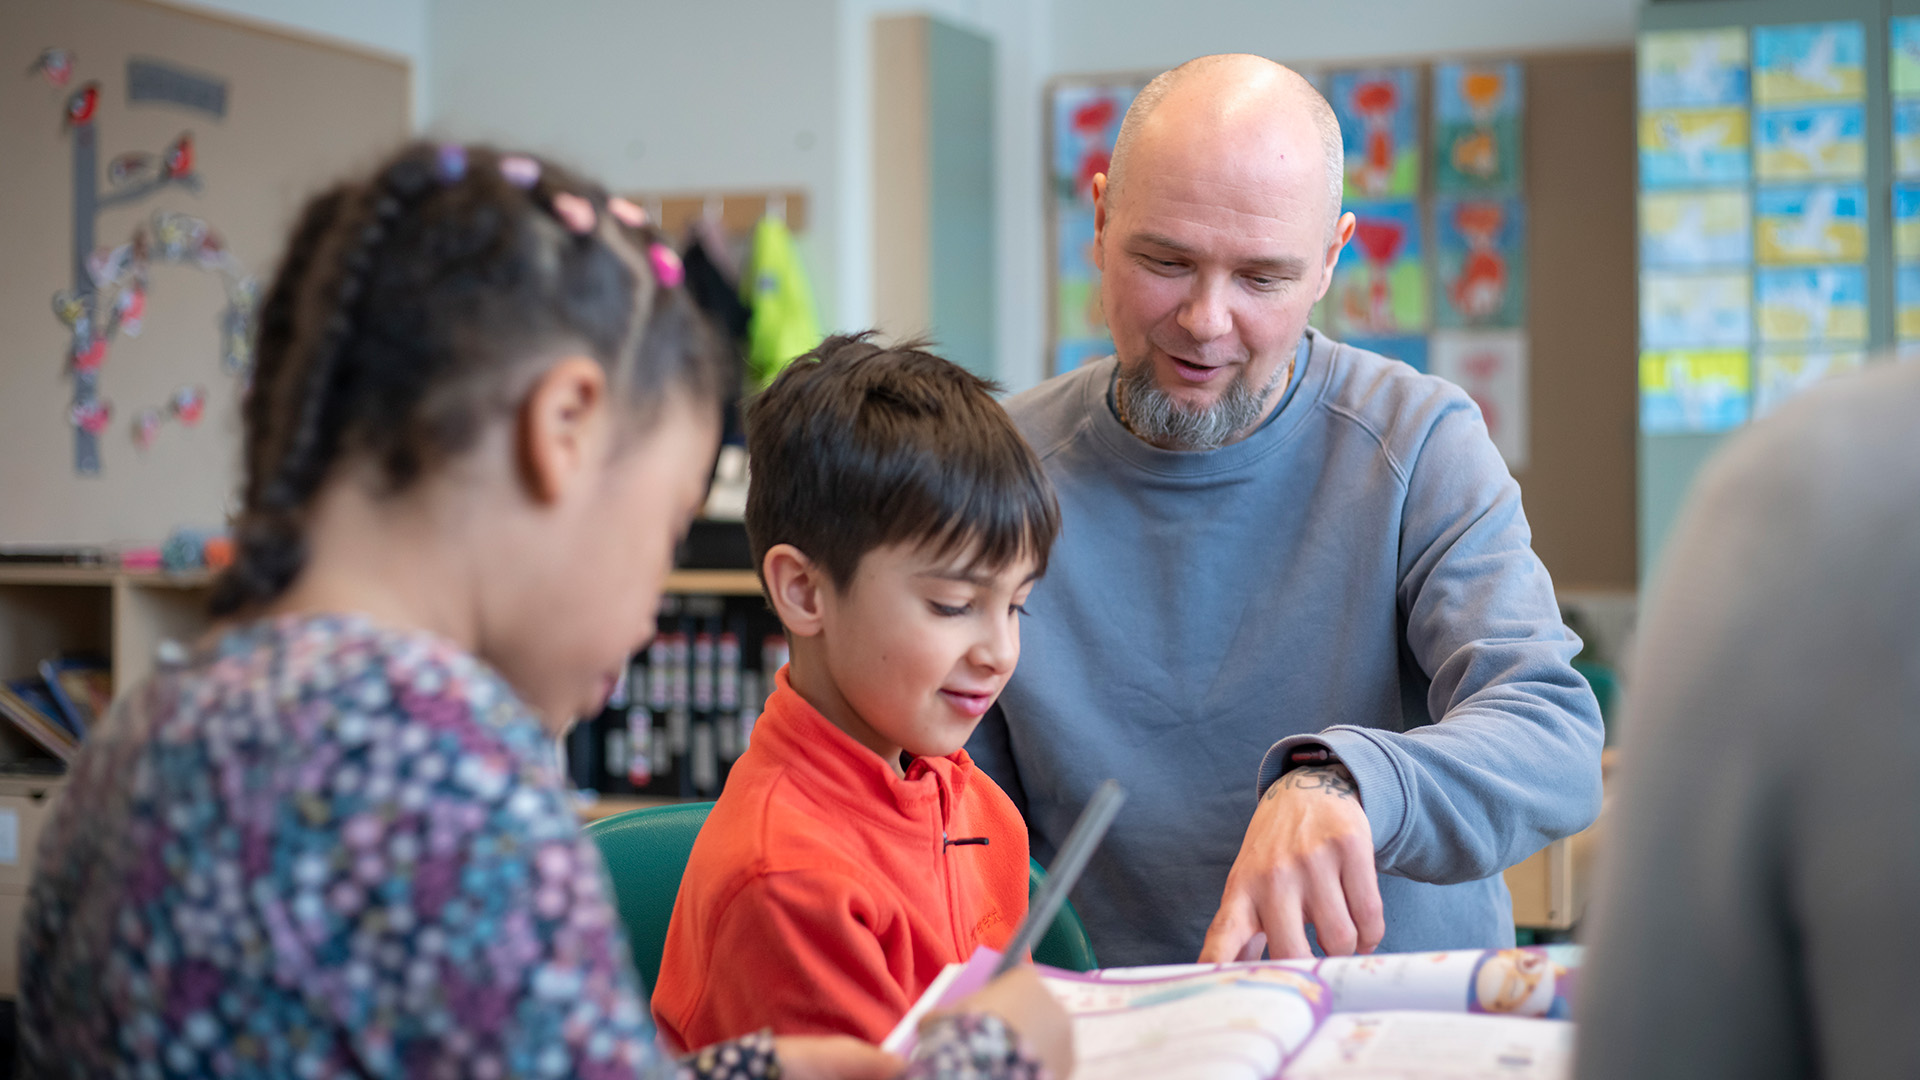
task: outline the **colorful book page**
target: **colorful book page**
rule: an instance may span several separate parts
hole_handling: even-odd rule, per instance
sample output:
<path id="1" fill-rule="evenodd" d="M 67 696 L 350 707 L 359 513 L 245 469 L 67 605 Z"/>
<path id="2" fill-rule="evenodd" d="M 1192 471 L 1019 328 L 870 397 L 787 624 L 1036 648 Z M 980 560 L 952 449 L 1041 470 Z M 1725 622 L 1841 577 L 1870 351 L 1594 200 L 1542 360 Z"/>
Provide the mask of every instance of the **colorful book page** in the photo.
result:
<path id="1" fill-rule="evenodd" d="M 1755 277 L 1757 320 L 1760 339 L 1764 342 L 1803 342 L 1864 341 L 1868 333 L 1867 273 L 1864 266 L 1825 266 L 1770 269 L 1760 270 Z"/>
<path id="2" fill-rule="evenodd" d="M 1519 470 L 1526 466 L 1529 448 L 1528 379 L 1528 354 L 1526 334 L 1517 330 L 1492 330 L 1484 331 L 1439 331 L 1431 336 L 1431 372 L 1462 388 L 1479 408 L 1489 434 L 1510 469 Z"/>
<path id="3" fill-rule="evenodd" d="M 1920 15 L 1889 19 L 1891 92 L 1896 95 L 1920 94 Z"/>
<path id="4" fill-rule="evenodd" d="M 1720 190 L 1646 193 L 1640 196 L 1641 263 L 1651 267 L 1701 267 L 1747 263 L 1752 259 L 1751 201 L 1745 188 Z"/>
<path id="5" fill-rule="evenodd" d="M 1647 270 L 1640 275 L 1640 316 L 1642 341 L 1645 348 L 1657 350 L 1694 347 L 1747 346 L 1751 339 L 1751 280 L 1747 272 L 1695 273 Z"/>
<path id="6" fill-rule="evenodd" d="M 1343 338 L 1343 343 L 1349 346 L 1373 352 L 1385 357 L 1403 362 L 1423 373 L 1429 371 L 1429 351 L 1428 338 L 1423 336 L 1410 336 L 1382 338 L 1360 336 Z"/>
<path id="7" fill-rule="evenodd" d="M 1442 193 L 1479 193 L 1517 190 L 1520 181 L 1523 68 L 1519 62 L 1440 64 L 1434 68 L 1434 101 L 1435 188 Z"/>
<path id="8" fill-rule="evenodd" d="M 1854 104 L 1761 110 L 1756 113 L 1754 135 L 1755 172 L 1762 180 L 1834 178 L 1848 179 L 1863 177 L 1866 169 L 1865 106 Z"/>
<path id="9" fill-rule="evenodd" d="M 1526 267 L 1524 203 L 1516 199 L 1466 199 L 1462 200 L 1435 200 L 1434 209 L 1437 284 L 1435 325 L 1445 327 L 1516 327 L 1524 324 Z"/>
<path id="10" fill-rule="evenodd" d="M 1420 189 L 1419 82 L 1417 70 L 1409 67 L 1332 71 L 1326 76 L 1326 95 L 1338 118 L 1343 139 L 1346 176 L 1345 198 L 1358 200 L 1403 198 L 1417 195 Z"/>
<path id="11" fill-rule="evenodd" d="M 1763 105 L 1862 99 L 1865 91 L 1865 27 L 1857 21 L 1755 27 L 1753 31 L 1753 89 L 1755 101 Z"/>
<path id="12" fill-rule="evenodd" d="M 1895 255 L 1897 259 L 1920 259 L 1920 184 L 1910 183 L 1895 183 L 1892 188 L 1892 202 L 1893 236 Z"/>
<path id="13" fill-rule="evenodd" d="M 1667 31 L 1643 33 L 1639 39 L 1637 63 L 1640 105 L 1644 109 L 1748 104 L 1748 33 L 1743 27 L 1697 31 Z"/>
<path id="14" fill-rule="evenodd" d="M 1754 408 L 1756 418 L 1769 414 L 1788 398 L 1831 375 L 1859 368 L 1864 363 L 1865 353 L 1857 349 L 1835 350 L 1768 350 L 1761 353 L 1758 361 Z"/>
<path id="15" fill-rule="evenodd" d="M 1418 205 L 1412 202 L 1360 204 L 1351 207 L 1357 218 L 1353 240 L 1338 262 L 1329 294 L 1328 315 L 1333 333 L 1342 337 L 1351 335 L 1396 336 L 1425 331 L 1429 324 L 1427 276 L 1421 250 L 1421 229 Z"/>
<path id="16" fill-rule="evenodd" d="M 1639 155 L 1642 186 L 1646 188 L 1738 184 L 1749 179 L 1749 112 L 1746 108 L 1658 109 L 1642 112 L 1639 122 Z"/>
<path id="17" fill-rule="evenodd" d="M 1140 86 L 1134 83 L 1056 86 L 1052 92 L 1052 157 L 1050 170 L 1054 197 L 1065 203 L 1077 203 L 1092 208 L 1091 183 L 1094 175 L 1106 172 L 1121 122 Z"/>
<path id="18" fill-rule="evenodd" d="M 1766 264 L 1858 262 L 1866 259 L 1866 199 L 1863 185 L 1823 185 L 1784 187 L 1761 187 L 1756 194 L 1756 251 L 1759 262 Z"/>
<path id="19" fill-rule="evenodd" d="M 1641 430 L 1643 434 L 1673 434 L 1718 432 L 1738 427 L 1748 419 L 1751 388 L 1748 351 L 1742 349 L 1649 351 L 1641 353 L 1640 370 Z"/>
<path id="20" fill-rule="evenodd" d="M 1920 342 L 1920 264 L 1906 263 L 1897 266 L 1895 272 L 1896 338 L 1904 342 Z"/>

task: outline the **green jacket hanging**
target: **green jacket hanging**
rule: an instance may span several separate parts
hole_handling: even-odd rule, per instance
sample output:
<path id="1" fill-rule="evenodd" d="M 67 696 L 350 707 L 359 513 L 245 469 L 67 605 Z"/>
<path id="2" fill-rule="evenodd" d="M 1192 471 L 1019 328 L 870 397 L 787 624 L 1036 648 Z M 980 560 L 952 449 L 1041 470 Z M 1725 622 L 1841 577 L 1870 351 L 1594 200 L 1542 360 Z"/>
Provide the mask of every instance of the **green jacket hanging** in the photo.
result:
<path id="1" fill-rule="evenodd" d="M 748 332 L 747 368 L 754 387 L 764 387 L 794 358 L 816 347 L 823 337 L 810 286 L 792 235 L 783 220 L 768 214 L 756 226 L 748 269 L 742 280 L 742 292 L 752 311 Z"/>

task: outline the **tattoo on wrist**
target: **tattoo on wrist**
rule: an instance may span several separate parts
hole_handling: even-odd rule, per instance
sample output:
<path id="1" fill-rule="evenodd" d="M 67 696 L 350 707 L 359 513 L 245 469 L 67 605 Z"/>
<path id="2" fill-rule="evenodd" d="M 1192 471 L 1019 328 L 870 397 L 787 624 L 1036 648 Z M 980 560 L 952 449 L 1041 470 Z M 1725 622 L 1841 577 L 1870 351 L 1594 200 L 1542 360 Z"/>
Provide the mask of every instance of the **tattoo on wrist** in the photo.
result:
<path id="1" fill-rule="evenodd" d="M 1357 786 L 1350 773 L 1343 765 L 1333 765 L 1296 768 L 1286 773 L 1269 787 L 1263 798 L 1274 799 L 1282 788 L 1321 792 L 1345 799 L 1357 798 Z"/>

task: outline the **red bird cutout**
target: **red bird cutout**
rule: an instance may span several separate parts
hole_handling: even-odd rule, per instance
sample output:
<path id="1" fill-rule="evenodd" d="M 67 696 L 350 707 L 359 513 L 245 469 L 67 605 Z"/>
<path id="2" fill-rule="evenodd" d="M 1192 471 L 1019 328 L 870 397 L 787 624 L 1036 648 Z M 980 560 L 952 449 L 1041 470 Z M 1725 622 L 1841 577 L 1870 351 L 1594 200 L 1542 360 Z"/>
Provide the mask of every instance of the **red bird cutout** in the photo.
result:
<path id="1" fill-rule="evenodd" d="M 193 164 L 193 149 L 191 132 L 181 134 L 166 150 L 163 158 L 165 174 L 168 179 L 183 178 L 191 173 Z"/>
<path id="2" fill-rule="evenodd" d="M 43 74 L 51 85 L 57 88 L 64 88 L 70 80 L 76 58 L 72 51 L 59 48 L 45 48 L 28 71 Z"/>
<path id="3" fill-rule="evenodd" d="M 103 364 L 107 347 L 104 338 L 96 338 L 82 350 L 76 351 L 73 357 L 73 367 L 77 372 L 86 373 L 97 372 Z"/>
<path id="4" fill-rule="evenodd" d="M 89 123 L 93 118 L 97 108 L 99 97 L 99 82 L 90 82 L 69 96 L 66 108 L 68 124 L 77 126 Z"/>
<path id="5" fill-rule="evenodd" d="M 101 400 L 73 406 L 70 413 L 71 420 L 76 426 L 89 433 L 97 435 L 107 427 L 111 418 L 111 405 Z"/>

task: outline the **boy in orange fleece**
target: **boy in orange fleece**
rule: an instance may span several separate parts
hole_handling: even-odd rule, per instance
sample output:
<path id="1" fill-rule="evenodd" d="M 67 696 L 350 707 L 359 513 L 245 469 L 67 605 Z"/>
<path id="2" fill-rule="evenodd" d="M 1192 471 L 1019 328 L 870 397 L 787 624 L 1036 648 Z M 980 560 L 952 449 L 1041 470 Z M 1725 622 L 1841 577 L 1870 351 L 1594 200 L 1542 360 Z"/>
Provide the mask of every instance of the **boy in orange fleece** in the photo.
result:
<path id="1" fill-rule="evenodd" d="M 791 639 L 791 657 L 695 846 L 676 900 L 651 1009 L 664 1036 L 685 1048 L 768 1027 L 778 1034 L 847 1033 L 875 1042 L 882 1039 L 946 964 L 965 960 L 977 945 L 1003 946 L 1026 913 L 1028 830 L 1012 802 L 961 748 L 1016 667 L 1021 605 L 1044 567 L 1060 518 L 1039 462 L 981 379 L 916 347 L 881 348 L 863 337 L 834 337 L 784 371 L 748 409 L 751 488 L 745 522 L 764 588 Z"/>

